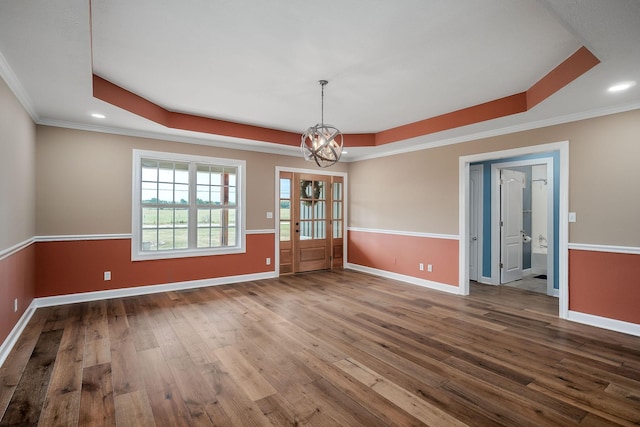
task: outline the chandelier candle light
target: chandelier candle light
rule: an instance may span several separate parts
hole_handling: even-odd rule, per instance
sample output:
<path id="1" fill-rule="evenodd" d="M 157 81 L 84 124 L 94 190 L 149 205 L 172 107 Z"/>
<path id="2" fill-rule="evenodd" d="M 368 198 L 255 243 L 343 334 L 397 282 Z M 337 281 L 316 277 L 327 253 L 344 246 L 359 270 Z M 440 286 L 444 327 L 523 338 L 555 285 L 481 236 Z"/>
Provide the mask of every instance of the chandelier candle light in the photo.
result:
<path id="1" fill-rule="evenodd" d="M 324 86 L 328 84 L 328 80 L 319 80 L 322 89 L 321 108 L 321 123 L 311 127 L 302 135 L 301 142 L 301 148 L 304 158 L 309 161 L 314 161 L 318 166 L 323 168 L 328 167 L 338 162 L 342 153 L 343 145 L 343 134 L 335 127 L 324 123 Z"/>

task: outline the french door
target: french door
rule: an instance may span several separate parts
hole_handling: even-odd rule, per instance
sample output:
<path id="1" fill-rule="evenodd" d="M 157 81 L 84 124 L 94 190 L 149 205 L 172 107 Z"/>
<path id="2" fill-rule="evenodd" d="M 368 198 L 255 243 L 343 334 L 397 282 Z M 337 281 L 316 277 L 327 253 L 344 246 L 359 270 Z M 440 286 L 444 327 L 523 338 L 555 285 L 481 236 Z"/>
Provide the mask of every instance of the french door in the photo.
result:
<path id="1" fill-rule="evenodd" d="M 280 274 L 295 273 L 343 267 L 343 234 L 344 230 L 343 207 L 344 190 L 342 177 L 288 172 L 281 172 L 280 177 Z"/>

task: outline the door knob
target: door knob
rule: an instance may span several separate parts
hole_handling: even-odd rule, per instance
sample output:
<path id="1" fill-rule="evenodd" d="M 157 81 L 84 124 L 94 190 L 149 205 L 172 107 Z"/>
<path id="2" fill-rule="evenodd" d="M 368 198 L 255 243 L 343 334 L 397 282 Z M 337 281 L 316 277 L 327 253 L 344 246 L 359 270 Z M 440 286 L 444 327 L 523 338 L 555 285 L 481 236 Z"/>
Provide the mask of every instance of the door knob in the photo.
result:
<path id="1" fill-rule="evenodd" d="M 474 242 L 478 240 L 478 238 L 474 236 L 474 237 L 471 238 L 471 241 Z"/>

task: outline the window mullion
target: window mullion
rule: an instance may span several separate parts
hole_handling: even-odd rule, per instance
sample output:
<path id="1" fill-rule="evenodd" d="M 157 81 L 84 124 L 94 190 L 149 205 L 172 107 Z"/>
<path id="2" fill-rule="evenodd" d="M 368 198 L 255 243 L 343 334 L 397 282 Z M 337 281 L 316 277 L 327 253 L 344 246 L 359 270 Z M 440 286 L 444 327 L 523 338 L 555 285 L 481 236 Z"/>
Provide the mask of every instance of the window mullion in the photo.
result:
<path id="1" fill-rule="evenodd" d="M 189 165 L 189 212 L 188 216 L 189 220 L 188 227 L 188 245 L 189 249 L 197 249 L 197 180 L 196 182 L 197 174 L 197 164 L 192 161 Z"/>
<path id="2" fill-rule="evenodd" d="M 222 203 L 223 207 L 221 212 L 222 238 L 222 246 L 228 245 L 229 239 L 228 208 L 229 210 L 229 174 L 225 172 L 223 175 L 223 186 Z"/>

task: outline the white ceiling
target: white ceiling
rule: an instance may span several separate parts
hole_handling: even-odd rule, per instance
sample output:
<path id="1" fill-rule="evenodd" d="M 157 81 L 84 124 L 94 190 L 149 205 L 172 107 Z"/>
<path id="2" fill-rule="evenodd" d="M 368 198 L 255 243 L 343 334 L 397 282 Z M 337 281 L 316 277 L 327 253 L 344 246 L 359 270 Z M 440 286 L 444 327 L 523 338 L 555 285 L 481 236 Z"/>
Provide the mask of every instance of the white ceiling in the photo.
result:
<path id="1" fill-rule="evenodd" d="M 370 157 L 620 111 L 640 108 L 640 0 L 323 0 L 187 0 L 67 0 L 60 2 L 40 0 L 0 1 L 0 72 L 38 123 L 165 138 L 296 155 L 296 148 L 166 128 L 92 97 L 92 72 L 169 110 L 301 133 L 320 120 L 320 79 L 330 80 L 325 90 L 325 120 L 346 133 L 373 133 L 525 91 L 584 44 L 602 63 L 527 112 L 378 147 L 350 149 L 346 160 Z M 639 83 L 627 92 L 612 94 L 606 91 L 611 84 L 631 80 Z M 92 111 L 106 114 L 104 121 L 90 117 Z"/>

